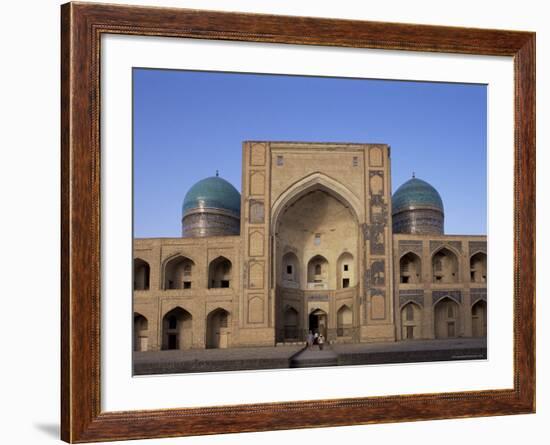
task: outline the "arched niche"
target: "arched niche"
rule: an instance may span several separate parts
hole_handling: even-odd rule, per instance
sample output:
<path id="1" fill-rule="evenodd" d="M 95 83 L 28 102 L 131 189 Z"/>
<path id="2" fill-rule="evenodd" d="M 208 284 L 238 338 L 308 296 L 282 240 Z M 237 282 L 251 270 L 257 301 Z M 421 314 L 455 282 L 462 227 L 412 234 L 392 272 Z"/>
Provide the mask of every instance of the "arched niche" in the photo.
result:
<path id="1" fill-rule="evenodd" d="M 481 299 L 475 303 L 472 307 L 471 311 L 472 321 L 472 336 L 477 337 L 483 337 L 487 335 L 487 304 L 485 300 Z"/>
<path id="2" fill-rule="evenodd" d="M 206 348 L 217 348 L 224 349 L 230 346 L 230 333 L 231 317 L 229 312 L 222 308 L 217 308 L 209 313 L 207 317 L 206 342 Z"/>
<path id="3" fill-rule="evenodd" d="M 349 252 L 343 252 L 339 257 L 337 263 L 337 287 L 340 289 L 352 287 L 356 286 L 356 280 L 355 267 L 354 256 Z"/>
<path id="4" fill-rule="evenodd" d="M 402 306 L 401 313 L 401 338 L 404 340 L 408 340 L 417 339 L 421 338 L 421 309 L 416 303 L 410 302 Z"/>
<path id="5" fill-rule="evenodd" d="M 191 259 L 182 255 L 178 255 L 170 259 L 165 263 L 164 272 L 164 289 L 188 289 L 192 287 L 193 279 L 193 271 L 195 264 Z"/>
<path id="6" fill-rule="evenodd" d="M 162 341 L 162 349 L 167 350 L 179 350 L 190 349 L 192 345 L 192 315 L 184 309 L 178 306 L 165 314 L 162 321 L 163 338 Z"/>
<path id="7" fill-rule="evenodd" d="M 437 302 L 434 308 L 434 318 L 435 338 L 454 338 L 459 336 L 460 330 L 460 307 L 453 299 L 446 297 Z"/>
<path id="8" fill-rule="evenodd" d="M 210 262 L 209 267 L 209 273 L 208 288 L 231 288 L 232 272 L 232 264 L 230 260 L 223 256 L 220 256 Z"/>
<path id="9" fill-rule="evenodd" d="M 134 351 L 144 352 L 148 350 L 148 336 L 149 338 L 148 329 L 148 322 L 147 318 L 142 315 L 138 313 L 134 313 Z"/>
<path id="10" fill-rule="evenodd" d="M 447 248 L 442 248 L 433 254 L 432 261 L 433 283 L 454 283 L 458 282 L 459 277 L 458 260 L 457 255 Z"/>
<path id="11" fill-rule="evenodd" d="M 134 290 L 149 290 L 150 286 L 150 267 L 148 263 L 144 260 L 139 258 L 134 258 Z"/>
<path id="12" fill-rule="evenodd" d="M 310 259 L 307 265 L 307 274 L 308 288 L 317 289 L 327 289 L 329 284 L 329 262 L 324 256 L 320 255 L 316 255 Z"/>
<path id="13" fill-rule="evenodd" d="M 299 313 L 294 307 L 288 306 L 284 312 L 284 336 L 285 340 L 297 340 L 300 338 L 299 331 Z"/>
<path id="14" fill-rule="evenodd" d="M 342 305 L 337 312 L 337 337 L 349 337 L 352 335 L 353 323 L 353 313 L 350 307 L 346 305 Z"/>
<path id="15" fill-rule="evenodd" d="M 421 260 L 419 256 L 412 252 L 408 252 L 408 253 L 402 256 L 400 260 L 400 283 L 405 284 L 416 284 L 422 282 L 421 267 Z"/>
<path id="16" fill-rule="evenodd" d="M 479 252 L 471 256 L 470 261 L 470 281 L 476 283 L 487 283 L 487 255 L 483 252 Z"/>
<path id="17" fill-rule="evenodd" d="M 280 282 L 283 287 L 292 288 L 300 288 L 300 264 L 299 260 L 297 256 L 294 252 L 288 252 L 282 256 L 281 267 Z"/>

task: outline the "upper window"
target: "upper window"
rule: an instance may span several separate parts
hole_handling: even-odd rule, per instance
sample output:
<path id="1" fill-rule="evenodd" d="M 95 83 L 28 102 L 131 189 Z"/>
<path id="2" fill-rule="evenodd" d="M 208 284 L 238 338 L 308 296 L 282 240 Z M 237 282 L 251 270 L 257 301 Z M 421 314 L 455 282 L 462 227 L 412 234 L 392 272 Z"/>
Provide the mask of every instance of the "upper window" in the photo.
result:
<path id="1" fill-rule="evenodd" d="M 168 328 L 171 329 L 177 329 L 177 320 L 176 316 L 173 315 L 168 318 Z"/>

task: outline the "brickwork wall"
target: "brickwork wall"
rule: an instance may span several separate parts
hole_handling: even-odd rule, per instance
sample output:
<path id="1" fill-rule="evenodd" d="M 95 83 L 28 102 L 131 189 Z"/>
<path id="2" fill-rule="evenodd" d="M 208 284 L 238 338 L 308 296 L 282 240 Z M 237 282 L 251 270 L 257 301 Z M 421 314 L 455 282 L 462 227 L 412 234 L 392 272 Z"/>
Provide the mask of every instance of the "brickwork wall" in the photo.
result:
<path id="1" fill-rule="evenodd" d="M 393 259 L 394 263 L 395 303 L 396 310 L 395 319 L 397 339 L 404 339 L 402 325 L 404 321 L 401 310 L 407 304 L 413 302 L 420 311 L 420 318 L 418 326 L 418 338 L 431 339 L 436 337 L 436 321 L 435 316 L 437 303 L 447 298 L 455 302 L 458 308 L 455 333 L 457 337 L 472 337 L 472 305 L 479 300 L 486 300 L 487 282 L 472 282 L 471 278 L 470 259 L 474 254 L 480 252 L 487 253 L 487 236 L 435 235 L 421 235 L 397 234 L 393 236 L 394 242 Z M 434 280 L 433 256 L 443 249 L 452 252 L 456 257 L 458 261 L 457 277 L 455 282 L 439 283 Z M 421 264 L 421 277 L 418 283 L 401 283 L 400 259 L 408 253 L 413 253 L 419 257 Z"/>

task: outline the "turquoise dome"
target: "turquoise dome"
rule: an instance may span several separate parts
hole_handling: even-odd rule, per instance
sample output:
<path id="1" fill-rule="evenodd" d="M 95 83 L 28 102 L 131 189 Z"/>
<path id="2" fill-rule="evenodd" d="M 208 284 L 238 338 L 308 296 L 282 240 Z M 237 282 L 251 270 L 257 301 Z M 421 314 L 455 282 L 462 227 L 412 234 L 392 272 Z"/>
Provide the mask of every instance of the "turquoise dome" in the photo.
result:
<path id="1" fill-rule="evenodd" d="M 202 209 L 206 208 L 226 210 L 233 212 L 240 217 L 241 195 L 234 186 L 224 179 L 217 176 L 212 176 L 199 181 L 191 187 L 185 196 L 183 203 L 182 210 L 183 214 L 193 209 Z"/>
<path id="2" fill-rule="evenodd" d="M 438 210 L 443 213 L 444 211 L 443 203 L 441 197 L 435 188 L 428 183 L 417 178 L 414 177 L 401 185 L 392 196 L 392 214 L 407 210 L 426 208 Z"/>

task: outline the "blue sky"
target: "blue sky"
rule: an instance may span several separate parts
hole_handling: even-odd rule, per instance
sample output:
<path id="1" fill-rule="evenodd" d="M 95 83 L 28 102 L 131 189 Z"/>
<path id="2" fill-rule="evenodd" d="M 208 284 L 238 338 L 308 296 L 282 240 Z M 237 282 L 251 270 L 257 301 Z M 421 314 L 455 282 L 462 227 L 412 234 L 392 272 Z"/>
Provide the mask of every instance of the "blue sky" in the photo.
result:
<path id="1" fill-rule="evenodd" d="M 393 192 L 415 172 L 416 176 L 432 184 L 441 194 L 445 208 L 445 234 L 486 234 L 487 180 L 486 85 L 399 81 L 167 70 L 133 69 L 134 109 L 134 237 L 177 237 L 181 235 L 181 207 L 186 191 L 198 180 L 214 175 L 216 170 L 240 191 L 241 185 L 241 149 L 243 140 L 275 140 L 339 142 L 385 142 L 391 146 Z"/>

